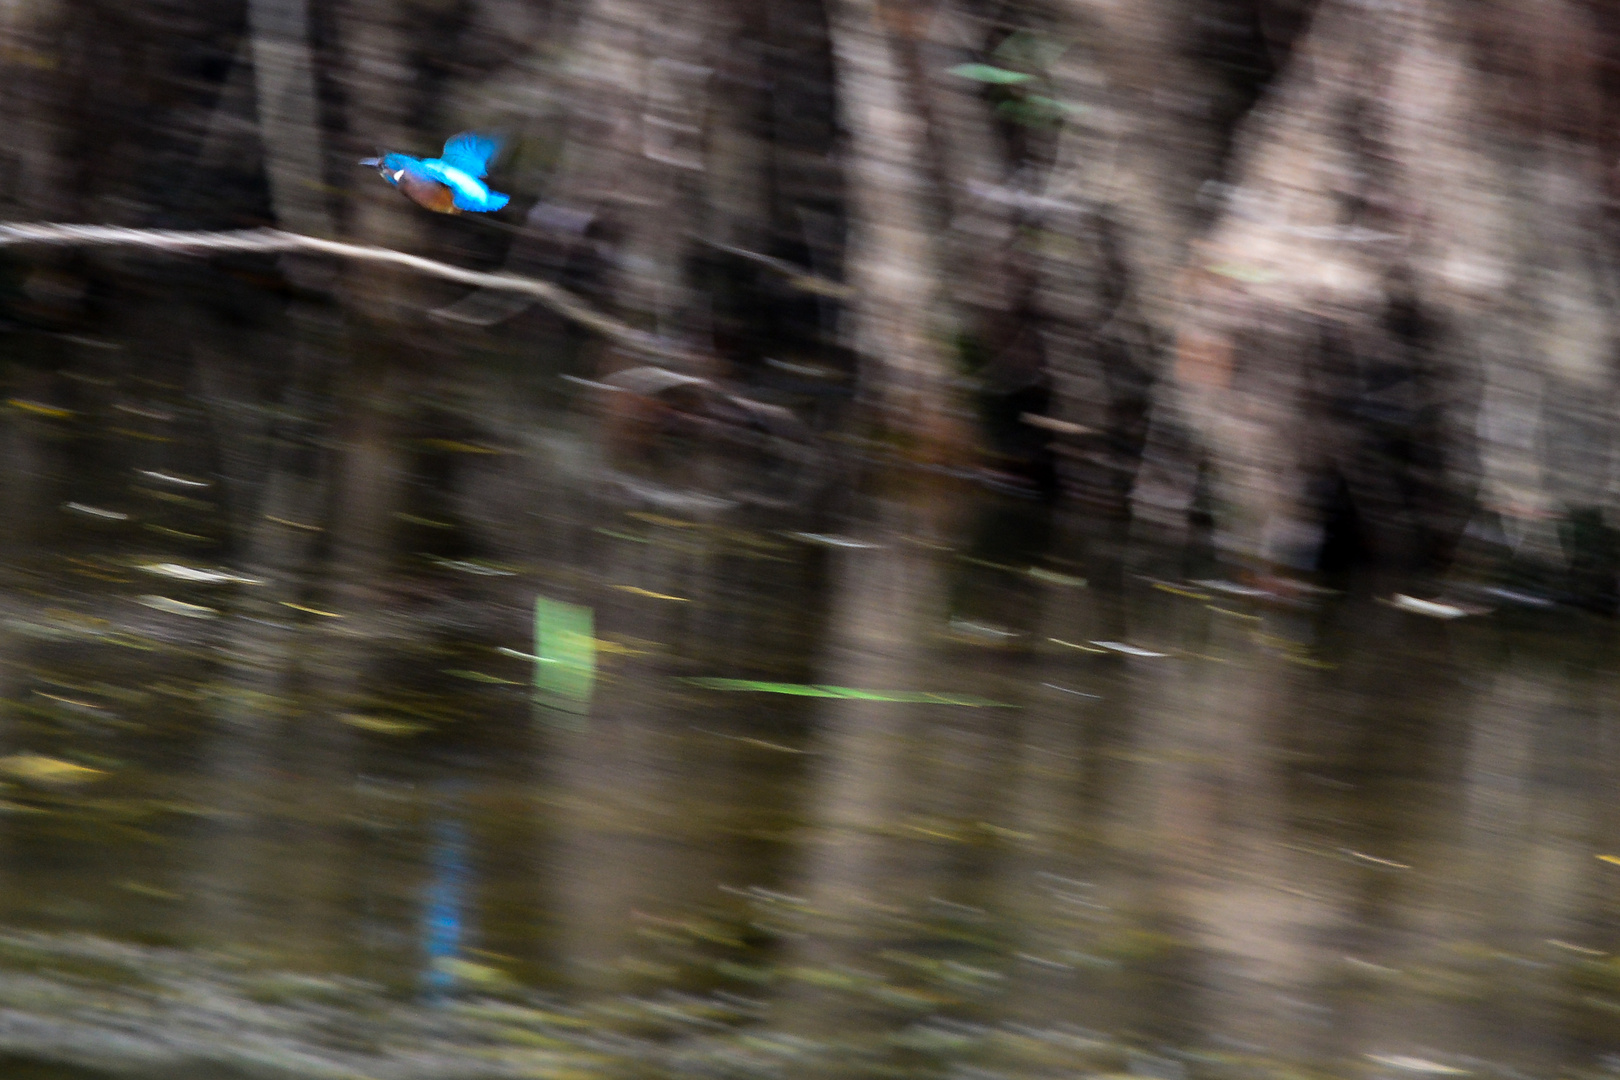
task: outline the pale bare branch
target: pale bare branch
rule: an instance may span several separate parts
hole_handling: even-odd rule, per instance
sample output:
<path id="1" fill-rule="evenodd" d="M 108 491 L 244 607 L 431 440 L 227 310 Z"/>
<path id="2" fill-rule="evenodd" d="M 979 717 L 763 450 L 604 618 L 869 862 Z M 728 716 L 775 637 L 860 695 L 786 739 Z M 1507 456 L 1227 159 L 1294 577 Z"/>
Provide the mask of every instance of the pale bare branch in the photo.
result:
<path id="1" fill-rule="evenodd" d="M 464 284 L 528 295 L 560 316 L 592 330 L 629 349 L 654 356 L 667 356 L 680 350 L 673 342 L 633 327 L 600 312 L 575 295 L 550 283 L 505 272 L 495 273 L 476 271 L 386 248 L 333 241 L 272 229 L 214 232 L 179 231 L 52 223 L 0 223 L 0 247 L 31 245 L 56 245 L 132 247 L 179 253 L 242 252 L 308 252 L 393 265 Z"/>

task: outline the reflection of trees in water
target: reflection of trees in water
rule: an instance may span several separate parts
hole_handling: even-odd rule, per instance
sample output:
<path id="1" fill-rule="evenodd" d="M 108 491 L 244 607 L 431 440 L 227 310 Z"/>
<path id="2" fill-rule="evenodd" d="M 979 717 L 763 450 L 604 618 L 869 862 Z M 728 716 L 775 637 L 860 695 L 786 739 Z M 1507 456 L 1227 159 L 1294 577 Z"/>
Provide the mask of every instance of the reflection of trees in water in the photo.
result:
<path id="1" fill-rule="evenodd" d="M 910 771 L 921 763 L 914 747 L 922 725 L 919 707 L 835 700 L 824 705 L 812 745 L 817 752 L 805 814 L 810 832 L 786 891 L 801 897 L 828 930 L 790 943 L 793 965 L 830 971 L 871 970 L 873 945 L 885 941 L 883 913 L 896 902 L 916 904 L 928 896 L 955 891 L 929 847 L 901 835 L 925 821 L 939 825 L 938 811 L 950 814 L 964 791 L 957 787 L 928 791 Z M 911 552 L 895 543 L 897 534 L 932 539 L 941 506 L 891 504 L 886 548 L 837 554 L 831 583 L 830 621 L 819 668 L 820 678 L 833 685 L 878 688 L 909 688 L 925 677 L 927 638 L 944 620 L 942 585 L 934 552 Z M 862 1020 L 845 995 L 803 986 L 776 1003 L 777 1022 L 791 1031 L 822 1039 L 860 1027 Z M 973 776 L 970 768 L 952 777 L 956 782 Z"/>
<path id="2" fill-rule="evenodd" d="M 820 556 L 774 531 L 779 515 L 742 509 L 707 514 L 629 499 L 617 488 L 576 522 L 583 580 L 569 595 L 595 607 L 597 633 L 610 644 L 586 730 L 571 733 L 566 724 L 544 726 L 542 772 L 553 795 L 544 859 L 555 916 L 558 961 L 576 989 L 588 993 L 635 992 L 659 985 L 673 969 L 654 942 L 670 936 L 659 919 L 718 919 L 725 933 L 755 936 L 746 926 L 733 926 L 721 887 L 779 889 L 791 849 L 785 841 L 799 815 L 804 757 L 791 748 L 801 744 L 807 709 L 797 699 L 715 701 L 675 687 L 672 676 L 715 675 L 794 680 L 814 677 L 826 605 Z"/>
<path id="3" fill-rule="evenodd" d="M 1167 591 L 1106 568 L 1112 554 L 1070 549 L 1093 589 L 1027 574 L 1056 564 L 1044 509 L 1030 504 L 1027 542 L 1012 543 L 1005 508 L 987 511 L 956 489 L 858 492 L 838 530 L 879 548 L 828 547 L 789 533 L 831 528 L 813 514 L 732 507 L 703 515 L 594 488 L 595 428 L 536 393 L 523 370 L 445 348 L 375 378 L 379 357 L 352 357 L 335 324 L 317 310 L 245 329 L 202 315 L 198 347 L 150 384 L 147 358 L 53 341 L 70 374 L 17 370 L 7 394 L 76 415 L 7 411 L 8 557 L 13 612 L 48 627 L 59 604 L 161 648 L 149 653 L 5 630 L 11 697 L 28 688 L 28 671 L 89 672 L 108 685 L 190 687 L 129 708 L 144 723 L 171 712 L 165 746 L 120 743 L 157 788 L 191 790 L 209 810 L 150 855 L 8 817 L 8 844 L 20 881 L 63 882 L 94 900 L 83 922 L 116 934 L 140 919 L 105 887 L 116 875 L 176 896 L 141 925 L 184 940 L 273 942 L 284 962 L 412 978 L 437 822 L 460 820 L 468 864 L 463 916 L 499 960 L 585 1000 L 737 985 L 703 963 L 719 954 L 789 971 L 878 973 L 900 988 L 958 979 L 934 1019 L 1084 1025 L 1179 1047 L 1228 1037 L 1267 1045 L 1279 1057 L 1335 1061 L 1426 1042 L 1534 1063 L 1604 1043 L 1596 1014 L 1558 994 L 1563 971 L 1469 960 L 1471 944 L 1543 963 L 1548 938 L 1607 948 L 1601 854 L 1614 755 L 1602 730 L 1608 666 L 1589 623 L 1439 627 L 1391 609 L 1335 599 L 1313 613 Z M 592 606 L 602 641 L 599 693 L 582 732 L 530 715 L 523 686 L 456 684 L 446 668 L 528 680 L 494 645 L 525 651 L 535 592 Z M 768 1029 L 881 1037 L 912 1022 L 881 998 L 787 978 L 746 991 L 769 1003 Z M 1019 711 L 717 694 L 676 682 L 687 674 L 975 694 L 1023 706 Z M 134 556 L 203 563 L 235 560 L 270 585 L 184 590 L 118 562 Z M 801 934 L 771 937 L 719 884 L 796 894 L 819 914 Z M 224 481 L 187 504 L 129 490 L 136 469 L 194 476 L 218 459 Z M 10 719 L 6 747 L 70 755 L 93 741 L 86 729 Z M 1021 657 L 951 638 L 950 616 L 965 612 L 1022 632 L 1031 648 Z M 132 596 L 161 591 L 221 610 L 219 620 L 189 620 L 133 604 Z M 451 774 L 485 780 L 452 812 L 420 793 Z M 662 919 L 745 941 L 680 948 Z M 1116 657 L 1054 643 L 1130 642 L 1174 657 Z M 431 729 L 410 739 L 338 721 L 347 714 Z M 61 512 L 65 500 L 131 513 L 128 522 Z"/>

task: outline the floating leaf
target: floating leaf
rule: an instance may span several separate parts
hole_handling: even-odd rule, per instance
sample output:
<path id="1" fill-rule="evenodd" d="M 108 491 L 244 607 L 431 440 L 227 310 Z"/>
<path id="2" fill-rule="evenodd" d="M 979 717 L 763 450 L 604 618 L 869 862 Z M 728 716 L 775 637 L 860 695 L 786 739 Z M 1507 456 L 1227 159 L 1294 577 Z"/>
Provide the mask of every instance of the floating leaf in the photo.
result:
<path id="1" fill-rule="evenodd" d="M 1032 81 L 1034 76 L 1026 73 L 1014 71 L 981 63 L 966 63 L 949 68 L 950 74 L 980 82 L 998 85 L 1015 85 Z"/>
<path id="2" fill-rule="evenodd" d="M 516 571 L 509 568 L 483 562 L 468 560 L 451 560 L 429 555 L 427 560 L 445 569 L 480 576 L 503 577 L 516 575 Z"/>
<path id="3" fill-rule="evenodd" d="M 1273 595 L 1268 590 L 1217 579 L 1204 579 L 1190 582 L 1195 586 L 1230 595 L 1248 598 L 1268 598 Z"/>
<path id="4" fill-rule="evenodd" d="M 793 532 L 788 535 L 796 539 L 826 547 L 848 549 L 874 549 L 882 546 L 878 544 L 825 534 L 804 532 Z"/>
<path id="5" fill-rule="evenodd" d="M 617 590 L 644 597 L 676 602 L 689 602 L 688 598 L 667 594 L 660 593 L 635 586 L 620 584 L 611 586 Z"/>
<path id="6" fill-rule="evenodd" d="M 1032 579 L 1046 583 L 1066 587 L 1085 587 L 1087 583 L 1086 579 L 1053 571 L 1038 567 L 1030 567 L 1027 572 Z"/>
<path id="7" fill-rule="evenodd" d="M 386 735 L 410 735 L 419 733 L 428 729 L 428 725 L 406 721 L 393 720 L 385 718 L 352 713 L 345 713 L 338 718 L 341 722 L 360 729 Z"/>
<path id="8" fill-rule="evenodd" d="M 264 514 L 263 519 L 282 526 L 302 531 L 315 532 L 324 532 L 324 527 L 311 524 L 298 522 L 268 514 Z"/>
<path id="9" fill-rule="evenodd" d="M 205 606 L 188 603 L 157 595 L 145 595 L 136 598 L 136 602 L 158 611 L 183 617 L 203 619 L 212 619 L 220 617 L 216 609 Z"/>
<path id="10" fill-rule="evenodd" d="M 192 479 L 173 474 L 150 470 L 137 470 L 138 475 L 155 482 L 186 488 L 206 488 L 212 486 L 210 481 Z"/>
<path id="11" fill-rule="evenodd" d="M 281 605 L 300 612 L 335 619 L 340 619 L 345 617 L 341 614 L 299 604 L 289 601 L 280 601 Z"/>
<path id="12" fill-rule="evenodd" d="M 409 523 L 442 530 L 453 530 L 456 526 L 452 523 L 423 517 L 403 512 L 396 512 L 393 516 L 398 519 Z"/>
<path id="13" fill-rule="evenodd" d="M 1368 1059 L 1376 1063 L 1405 1071 L 1429 1075 L 1463 1076 L 1468 1074 L 1468 1070 L 1445 1065 L 1434 1061 L 1402 1055 L 1367 1055 Z"/>
<path id="14" fill-rule="evenodd" d="M 51 406 L 40 403 L 17 398 L 11 398 L 5 403 L 17 410 L 54 419 L 70 419 L 74 414 L 71 410 Z"/>
<path id="15" fill-rule="evenodd" d="M 512 978 L 496 967 L 451 957 L 439 957 L 432 961 L 433 969 L 453 982 L 462 983 L 488 991 L 516 989 L 518 985 Z"/>
<path id="16" fill-rule="evenodd" d="M 433 438 L 420 440 L 420 445 L 426 448 L 438 450 L 449 453 L 488 455 L 495 455 L 507 453 L 507 451 L 461 441 Z"/>
<path id="17" fill-rule="evenodd" d="M 140 569 L 150 574 L 193 583 L 210 585 L 229 584 L 258 585 L 264 584 L 262 580 L 225 572 L 187 566 L 175 563 L 153 563 L 140 565 Z"/>
<path id="18" fill-rule="evenodd" d="M 926 692 L 875 691 L 846 687 L 765 682 L 751 680 L 704 677 L 694 677 L 683 680 L 691 684 L 714 690 L 774 693 L 797 696 L 888 702 L 937 704 L 977 707 L 1012 708 L 1017 706 L 977 697 Z"/>
<path id="19" fill-rule="evenodd" d="M 1126 643 L 1114 641 L 1099 641 L 1089 642 L 1092 646 L 1125 655 L 1142 658 L 1165 658 L 1171 654 L 1146 649 Z"/>
<path id="20" fill-rule="evenodd" d="M 445 669 L 443 673 L 452 676 L 477 682 L 498 685 L 522 685 L 515 681 L 468 669 Z"/>
<path id="21" fill-rule="evenodd" d="M 1486 613 L 1484 609 L 1438 600 L 1427 600 L 1403 594 L 1396 594 L 1387 602 L 1398 609 L 1427 617 L 1447 620 Z"/>
<path id="22" fill-rule="evenodd" d="M 81 514 L 85 516 L 107 520 L 120 521 L 129 520 L 130 514 L 92 506 L 76 502 L 67 502 L 61 507 L 66 511 Z"/>
<path id="23" fill-rule="evenodd" d="M 135 894 L 151 898 L 174 901 L 184 899 L 182 894 L 166 890 L 132 880 L 127 880 L 119 883 L 119 887 L 124 890 Z"/>
<path id="24" fill-rule="evenodd" d="M 650 542 L 648 539 L 624 532 L 597 526 L 593 531 L 599 534 L 626 541 L 645 544 Z"/>
<path id="25" fill-rule="evenodd" d="M 0 773 L 24 781 L 57 786 L 70 786 L 98 780 L 108 775 L 105 771 L 78 765 L 65 761 L 40 755 L 19 754 L 0 758 Z"/>
<path id="26" fill-rule="evenodd" d="M 588 702 L 593 692 L 595 673 L 595 653 L 594 614 L 591 608 L 538 597 L 535 602 L 534 639 L 534 686 L 538 691 L 580 703 Z"/>

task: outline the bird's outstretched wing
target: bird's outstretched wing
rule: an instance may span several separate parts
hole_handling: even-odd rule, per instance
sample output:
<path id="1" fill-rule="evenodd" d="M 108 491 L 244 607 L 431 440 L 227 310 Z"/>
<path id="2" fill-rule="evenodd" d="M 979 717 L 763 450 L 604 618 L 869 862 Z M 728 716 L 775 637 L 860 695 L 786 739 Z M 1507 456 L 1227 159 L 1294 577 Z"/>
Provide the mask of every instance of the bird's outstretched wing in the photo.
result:
<path id="1" fill-rule="evenodd" d="M 473 132 L 465 132 L 452 136 L 446 143 L 440 160 L 475 177 L 481 178 L 486 176 L 489 162 L 501 149 L 502 141 L 495 136 Z"/>
<path id="2" fill-rule="evenodd" d="M 454 197 L 454 207 L 465 211 L 490 212 L 501 210 L 509 201 L 509 195 L 485 189 L 482 193 L 475 195 L 457 190 Z"/>

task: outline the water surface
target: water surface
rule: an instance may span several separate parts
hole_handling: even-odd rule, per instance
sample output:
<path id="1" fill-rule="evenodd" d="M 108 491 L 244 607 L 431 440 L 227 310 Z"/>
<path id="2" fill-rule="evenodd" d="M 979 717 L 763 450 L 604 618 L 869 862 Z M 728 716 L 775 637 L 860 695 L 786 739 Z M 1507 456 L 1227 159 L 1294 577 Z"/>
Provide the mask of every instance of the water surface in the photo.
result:
<path id="1" fill-rule="evenodd" d="M 1126 566 L 1114 527 L 948 477 L 881 468 L 840 451 L 830 491 L 781 505 L 737 497 L 749 478 L 695 435 L 634 476 L 557 362 L 537 360 L 522 337 L 441 341 L 419 355 L 376 354 L 357 329 L 315 309 L 254 329 L 176 307 L 115 323 L 95 338 L 13 334 L 0 435 L 5 506 L 0 573 L 0 1050 L 5 1077 L 881 1077 L 1198 1077 L 1620 1076 L 1620 761 L 1610 623 L 1571 612 L 1526 609 L 1441 623 L 1388 607 L 1360 584 L 1301 606 L 1262 602 Z M 589 705 L 534 694 L 536 598 L 590 609 L 597 667 Z M 746 689 L 748 683 L 847 688 L 864 695 L 811 696 Z"/>

